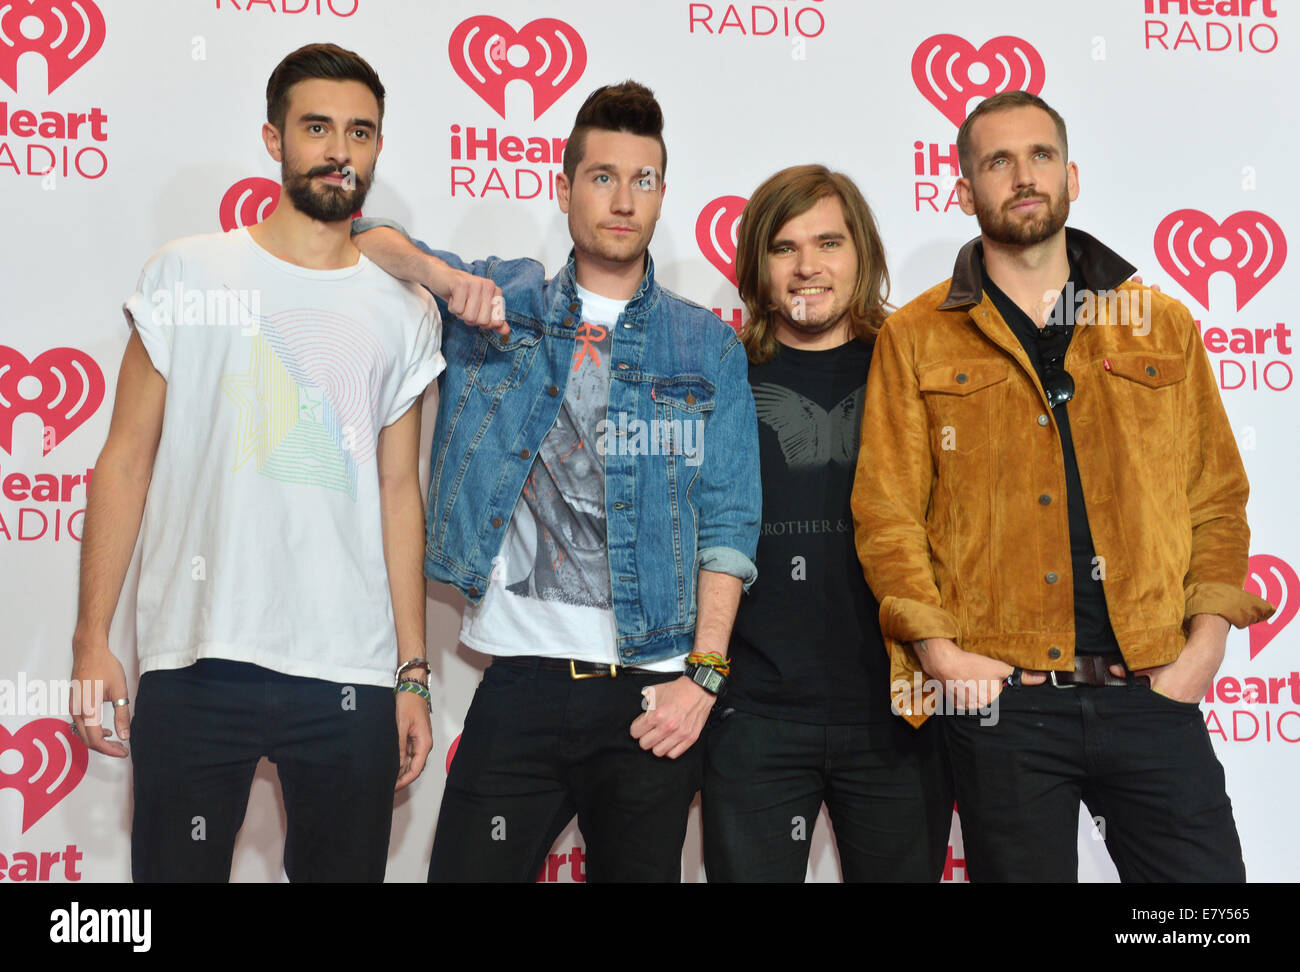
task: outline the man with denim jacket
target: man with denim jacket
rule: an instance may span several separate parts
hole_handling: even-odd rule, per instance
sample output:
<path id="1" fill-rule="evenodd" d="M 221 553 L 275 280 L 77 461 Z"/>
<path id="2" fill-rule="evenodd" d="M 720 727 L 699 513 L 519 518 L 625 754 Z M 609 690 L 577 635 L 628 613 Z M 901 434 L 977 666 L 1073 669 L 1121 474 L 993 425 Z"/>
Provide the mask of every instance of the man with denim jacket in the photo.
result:
<path id="1" fill-rule="evenodd" d="M 587 846 L 587 878 L 599 881 L 678 881 L 689 805 L 698 787 L 702 748 L 694 745 L 717 696 L 711 693 L 742 591 L 752 583 L 761 506 L 755 416 L 744 348 L 717 316 L 657 286 L 647 249 L 663 198 L 662 112 L 647 88 L 628 82 L 596 90 L 580 110 L 556 187 L 575 247 L 565 267 L 551 280 L 537 261 L 489 259 L 471 264 L 411 244 L 387 221 L 360 221 L 357 243 L 377 263 L 449 300 L 444 336 L 445 373 L 432 449 L 425 574 L 459 589 L 468 601 L 460 637 L 466 645 L 494 656 L 470 708 L 444 793 L 430 866 L 429 880 L 533 880 L 554 840 L 576 812 Z M 504 307 L 477 283 L 468 274 L 499 287 Z M 699 652 L 702 664 L 685 669 L 684 661 Z"/>
<path id="2" fill-rule="evenodd" d="M 1245 870 L 1224 778 L 1198 707 L 1223 658 L 1229 624 L 1243 627 L 1269 617 L 1272 606 L 1241 589 L 1248 569 L 1247 480 L 1199 334 L 1186 307 L 1127 281 L 1134 268 L 1094 238 L 1064 225 L 1079 185 L 1061 117 L 1033 94 L 1006 91 L 978 105 L 958 132 L 962 211 L 978 217 L 982 235 L 959 253 L 952 278 L 921 295 L 885 321 L 870 372 L 853 506 L 859 557 L 879 602 L 897 711 L 917 725 L 944 703 L 943 727 L 951 760 L 969 875 L 974 881 L 1076 880 L 1079 801 L 1088 806 L 1124 881 L 1241 881 Z"/>

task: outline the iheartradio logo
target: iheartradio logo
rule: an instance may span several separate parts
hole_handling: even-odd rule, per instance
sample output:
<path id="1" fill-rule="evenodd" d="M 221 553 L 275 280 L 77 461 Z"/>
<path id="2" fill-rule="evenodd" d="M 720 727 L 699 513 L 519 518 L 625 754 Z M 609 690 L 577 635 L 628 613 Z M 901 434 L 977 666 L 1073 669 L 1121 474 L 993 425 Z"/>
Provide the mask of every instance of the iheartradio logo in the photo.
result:
<path id="1" fill-rule="evenodd" d="M 250 177 L 238 181 L 229 188 L 223 196 L 219 208 L 220 225 L 225 232 L 257 224 L 264 220 L 274 209 L 280 197 L 281 187 L 279 183 L 263 177 Z"/>
<path id="2" fill-rule="evenodd" d="M 1006 35 L 993 38 L 977 49 L 962 37 L 952 34 L 938 34 L 924 40 L 915 50 L 911 63 L 912 77 L 919 91 L 956 126 L 960 126 L 976 102 L 1006 90 L 1024 90 L 1036 95 L 1041 92 L 1045 78 L 1044 62 L 1035 48 L 1022 38 Z"/>
<path id="3" fill-rule="evenodd" d="M 95 3 L 89 0 L 12 0 L 0 7 L 0 79 L 17 93 L 17 65 L 21 56 L 28 53 L 37 53 L 45 60 L 47 75 L 47 93 L 52 93 L 96 54 L 102 46 L 106 32 L 104 17 Z"/>
<path id="4" fill-rule="evenodd" d="M 449 747 L 446 759 L 445 769 L 449 774 L 454 757 L 457 751 L 462 734 L 458 734 L 453 740 Z"/>
<path id="5" fill-rule="evenodd" d="M 0 725 L 0 789 L 11 788 L 18 790 L 23 799 L 22 833 L 26 833 L 31 827 L 74 789 L 84 776 L 88 761 L 88 749 L 73 733 L 67 721 L 56 718 L 44 718 L 30 722 L 13 734 Z M 13 759 L 14 752 L 20 761 Z"/>
<path id="6" fill-rule="evenodd" d="M 42 454 L 46 455 L 92 415 L 103 401 L 106 384 L 101 370 L 89 353 L 70 347 L 55 348 L 42 353 L 30 362 L 12 347 L 0 346 L 0 449 L 12 455 L 13 427 L 18 416 L 29 413 L 39 416 L 44 428 Z"/>
<path id="7" fill-rule="evenodd" d="M 747 201 L 745 197 L 729 195 L 719 197 L 708 203 L 701 211 L 697 219 L 695 232 L 698 246 L 704 257 L 736 287 L 737 281 L 735 262 L 738 224 Z"/>
<path id="8" fill-rule="evenodd" d="M 501 117 L 505 118 L 506 88 L 511 81 L 520 80 L 528 84 L 533 91 L 533 116 L 535 121 L 575 84 L 585 70 L 587 55 L 585 44 L 575 29 L 561 20 L 548 18 L 534 20 L 517 31 L 501 19 L 488 15 L 478 15 L 462 21 L 453 31 L 448 46 L 449 59 L 457 75 Z"/>
<path id="9" fill-rule="evenodd" d="M 1200 210 L 1182 209 L 1165 216 L 1155 231 L 1154 248 L 1159 264 L 1202 306 L 1209 311 L 1209 280 L 1219 270 L 1228 273 L 1236 283 L 1237 311 L 1241 310 L 1282 268 L 1287 254 L 1286 239 L 1278 223 L 1265 214 L 1255 211 L 1238 212 L 1219 223 Z"/>
<path id="10" fill-rule="evenodd" d="M 1287 562 L 1273 555 L 1260 554 L 1249 557 L 1247 590 L 1258 595 L 1277 608 L 1271 619 L 1251 625 L 1249 629 L 1250 659 L 1254 659 L 1281 631 L 1296 615 L 1300 605 L 1300 582 L 1295 571 Z"/>

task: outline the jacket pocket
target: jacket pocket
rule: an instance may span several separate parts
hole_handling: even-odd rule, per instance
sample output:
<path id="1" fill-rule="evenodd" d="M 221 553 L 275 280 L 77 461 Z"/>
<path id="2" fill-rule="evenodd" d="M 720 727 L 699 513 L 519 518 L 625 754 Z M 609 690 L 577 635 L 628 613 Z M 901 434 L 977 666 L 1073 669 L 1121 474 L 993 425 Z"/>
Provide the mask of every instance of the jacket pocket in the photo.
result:
<path id="1" fill-rule="evenodd" d="M 1181 353 L 1161 354 L 1141 352 L 1114 354 L 1105 359 L 1108 366 L 1106 372 L 1116 378 L 1122 378 L 1147 388 L 1156 389 L 1177 383 L 1185 378 L 1185 361 Z"/>
<path id="2" fill-rule="evenodd" d="M 1139 422 L 1112 423 L 1108 433 L 1132 462 L 1168 469 L 1177 475 L 1162 481 L 1161 487 L 1184 481 L 1182 475 L 1187 457 L 1181 447 L 1183 423 L 1188 420 L 1181 407 L 1181 391 L 1186 374 L 1185 360 L 1180 353 L 1120 352 L 1106 356 L 1101 363 L 1104 410 L 1111 415 L 1139 416 Z M 1186 504 L 1185 491 L 1169 498 L 1170 503 Z"/>
<path id="3" fill-rule="evenodd" d="M 480 331 L 475 341 L 468 376 L 476 387 L 489 394 L 519 387 L 524 379 L 541 338 L 540 332 L 513 324 L 508 335 L 503 336 L 487 331 Z"/>
<path id="4" fill-rule="evenodd" d="M 1005 361 L 977 360 L 969 361 L 942 362 L 923 367 L 918 374 L 918 385 L 931 417 L 931 427 L 937 436 L 936 449 L 942 453 L 968 453 L 980 450 L 988 443 L 1011 366 Z"/>
<path id="5" fill-rule="evenodd" d="M 660 454 L 668 457 L 670 461 L 683 460 L 686 466 L 697 468 L 703 460 L 704 433 L 707 416 L 715 407 L 715 388 L 708 380 L 698 376 L 685 376 L 677 378 L 653 380 L 652 397 L 656 405 L 655 412 L 656 428 L 652 430 Z"/>

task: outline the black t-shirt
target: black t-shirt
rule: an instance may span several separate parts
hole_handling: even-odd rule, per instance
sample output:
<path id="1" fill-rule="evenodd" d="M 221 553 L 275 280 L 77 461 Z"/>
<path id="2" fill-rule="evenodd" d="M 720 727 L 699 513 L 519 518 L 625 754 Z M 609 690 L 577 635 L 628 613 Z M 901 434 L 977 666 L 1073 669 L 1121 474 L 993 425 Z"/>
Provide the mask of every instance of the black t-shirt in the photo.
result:
<path id="1" fill-rule="evenodd" d="M 1106 654 L 1118 652 L 1119 647 L 1110 622 L 1089 524 L 1068 415 L 1068 401 L 1052 408 L 1060 432 L 1066 484 L 1077 654 Z M 1046 384 L 1047 362 L 1054 360 L 1060 368 L 1076 328 L 1076 316 L 1088 287 L 1080 269 L 1071 260 L 1069 282 L 1060 295 L 1045 327 L 1040 328 L 995 284 L 984 269 L 984 286 L 996 308 L 1023 346 L 1042 384 Z"/>
<path id="2" fill-rule="evenodd" d="M 768 363 L 750 366 L 749 378 L 757 407 L 764 517 L 756 557 L 759 578 L 741 602 L 730 647 L 733 667 L 724 704 L 752 714 L 811 724 L 889 723 L 888 660 L 879 627 L 877 602 L 866 585 L 855 548 L 850 503 L 857 457 L 862 405 L 872 348 L 856 340 L 829 351 L 805 351 L 782 346 Z"/>

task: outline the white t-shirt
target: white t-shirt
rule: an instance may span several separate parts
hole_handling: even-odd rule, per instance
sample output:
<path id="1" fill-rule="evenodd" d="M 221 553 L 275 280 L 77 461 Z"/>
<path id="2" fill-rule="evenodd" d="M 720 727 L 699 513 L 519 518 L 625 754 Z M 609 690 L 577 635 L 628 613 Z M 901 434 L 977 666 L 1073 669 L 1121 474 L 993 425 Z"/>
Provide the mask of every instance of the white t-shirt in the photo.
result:
<path id="1" fill-rule="evenodd" d="M 376 450 L 380 430 L 400 418 L 443 367 L 437 306 L 424 290 L 395 280 L 363 256 L 354 267 L 313 271 L 275 258 L 243 229 L 171 242 L 151 258 L 123 309 L 167 385 L 163 426 L 144 515 L 137 620 L 140 672 L 185 667 L 204 657 L 253 663 L 282 673 L 344 683 L 391 686 L 398 657 L 392 605 L 383 548 Z"/>
<path id="2" fill-rule="evenodd" d="M 466 605 L 460 640 L 478 651 L 501 656 L 532 655 L 618 665 L 606 529 L 604 457 L 595 444 L 605 440 L 600 426 L 607 418 L 609 394 L 609 359 L 614 329 L 627 302 L 605 298 L 578 287 L 583 316 L 576 332 L 572 369 L 556 423 L 543 439 L 509 523 L 487 592 L 480 605 Z M 666 672 L 683 670 L 683 656 L 638 666 Z"/>

